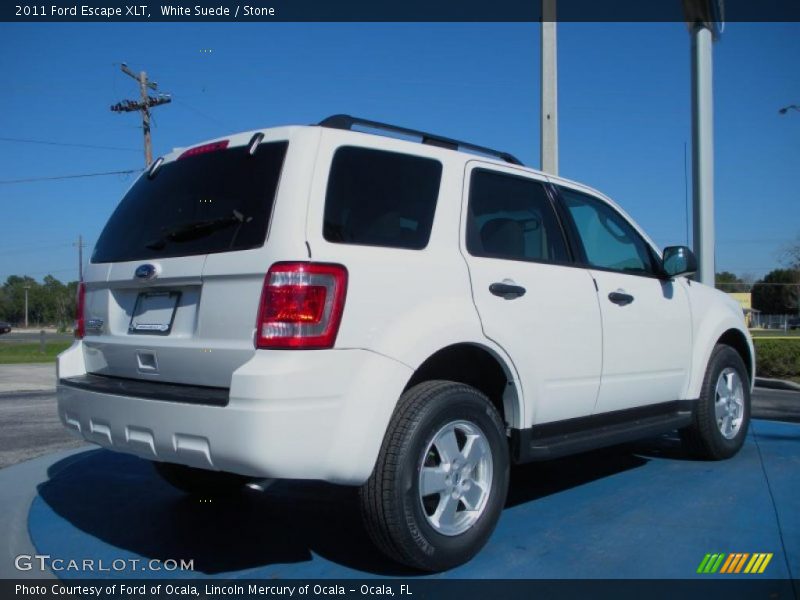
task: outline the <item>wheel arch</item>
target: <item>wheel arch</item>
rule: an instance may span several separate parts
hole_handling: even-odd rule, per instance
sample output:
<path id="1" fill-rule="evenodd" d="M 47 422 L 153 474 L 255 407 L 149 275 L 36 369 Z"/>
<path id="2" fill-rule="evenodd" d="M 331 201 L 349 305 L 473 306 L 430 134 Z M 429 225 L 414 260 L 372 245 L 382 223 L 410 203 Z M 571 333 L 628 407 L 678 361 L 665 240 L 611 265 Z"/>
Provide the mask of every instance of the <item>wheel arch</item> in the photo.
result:
<path id="1" fill-rule="evenodd" d="M 716 327 L 704 327 L 696 335 L 696 339 L 704 343 L 697 343 L 693 354 L 692 371 L 686 397 L 690 399 L 695 399 L 699 397 L 706 371 L 712 352 L 717 345 L 724 344 L 733 348 L 741 357 L 746 367 L 751 389 L 753 385 L 755 376 L 754 353 L 753 347 L 748 335 L 738 324 L 727 321 L 717 322 Z"/>
<path id="2" fill-rule="evenodd" d="M 754 380 L 754 357 L 747 339 L 743 332 L 737 329 L 732 328 L 725 331 L 718 339 L 715 345 L 724 344 L 733 348 L 741 357 L 746 367 L 748 376 L 751 386 Z"/>
<path id="3" fill-rule="evenodd" d="M 504 359 L 490 348 L 473 342 L 453 343 L 438 350 L 422 361 L 406 384 L 404 391 L 424 381 L 437 380 L 450 380 L 472 386 L 484 393 L 496 407 L 507 427 L 521 427 L 522 415 L 521 397 L 513 370 Z"/>

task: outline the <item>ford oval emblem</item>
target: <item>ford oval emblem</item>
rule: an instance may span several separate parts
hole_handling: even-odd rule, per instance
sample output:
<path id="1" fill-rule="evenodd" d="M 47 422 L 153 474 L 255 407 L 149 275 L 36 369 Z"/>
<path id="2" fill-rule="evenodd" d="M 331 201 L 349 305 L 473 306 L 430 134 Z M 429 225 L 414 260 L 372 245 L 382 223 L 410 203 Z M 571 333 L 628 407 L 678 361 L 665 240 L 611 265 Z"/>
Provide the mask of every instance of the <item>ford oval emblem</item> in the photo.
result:
<path id="1" fill-rule="evenodd" d="M 135 277 L 139 279 L 143 279 L 148 280 L 155 278 L 157 275 L 157 269 L 155 265 L 151 264 L 143 264 L 136 268 Z"/>

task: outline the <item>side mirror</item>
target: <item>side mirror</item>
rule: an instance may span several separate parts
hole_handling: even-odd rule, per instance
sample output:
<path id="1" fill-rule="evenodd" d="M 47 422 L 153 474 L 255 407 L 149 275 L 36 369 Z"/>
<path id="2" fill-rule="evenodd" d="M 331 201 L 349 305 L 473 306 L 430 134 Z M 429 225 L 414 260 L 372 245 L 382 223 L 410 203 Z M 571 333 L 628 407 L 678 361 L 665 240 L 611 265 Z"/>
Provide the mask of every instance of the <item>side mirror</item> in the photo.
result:
<path id="1" fill-rule="evenodd" d="M 697 270 L 697 263 L 696 258 L 691 249 L 685 246 L 671 246 L 665 248 L 663 254 L 663 265 L 665 273 L 670 277 L 694 274 Z"/>

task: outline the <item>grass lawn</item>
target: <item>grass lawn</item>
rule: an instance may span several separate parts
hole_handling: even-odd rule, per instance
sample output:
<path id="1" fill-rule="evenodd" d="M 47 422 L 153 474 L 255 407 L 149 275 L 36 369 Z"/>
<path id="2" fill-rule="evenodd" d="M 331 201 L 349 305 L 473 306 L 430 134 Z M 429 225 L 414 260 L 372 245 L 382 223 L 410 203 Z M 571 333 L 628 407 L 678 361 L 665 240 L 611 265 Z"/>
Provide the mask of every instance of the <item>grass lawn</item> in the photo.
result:
<path id="1" fill-rule="evenodd" d="M 789 330 L 785 331 L 778 329 L 751 329 L 750 332 L 753 338 L 800 338 L 800 330 Z"/>
<path id="2" fill-rule="evenodd" d="M 0 343 L 0 364 L 40 363 L 45 362 L 55 362 L 55 356 L 70 346 L 72 342 L 65 341 L 61 342 L 47 342 L 45 348 L 45 353 L 40 353 L 40 343 Z"/>

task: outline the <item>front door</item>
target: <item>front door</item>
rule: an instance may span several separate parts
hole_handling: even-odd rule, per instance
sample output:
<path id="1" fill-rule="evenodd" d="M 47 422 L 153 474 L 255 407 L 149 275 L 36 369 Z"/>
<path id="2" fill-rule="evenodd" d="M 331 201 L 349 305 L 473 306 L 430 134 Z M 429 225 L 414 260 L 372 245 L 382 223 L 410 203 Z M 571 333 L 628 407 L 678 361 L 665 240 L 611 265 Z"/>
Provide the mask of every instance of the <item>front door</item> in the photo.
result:
<path id="1" fill-rule="evenodd" d="M 597 284 L 603 321 L 603 370 L 600 391 L 595 412 L 602 413 L 680 399 L 688 376 L 691 353 L 691 314 L 686 290 L 675 282 L 660 276 L 656 253 L 624 216 L 602 199 L 561 186 L 559 192 L 573 221 L 583 248 L 589 271 Z"/>

